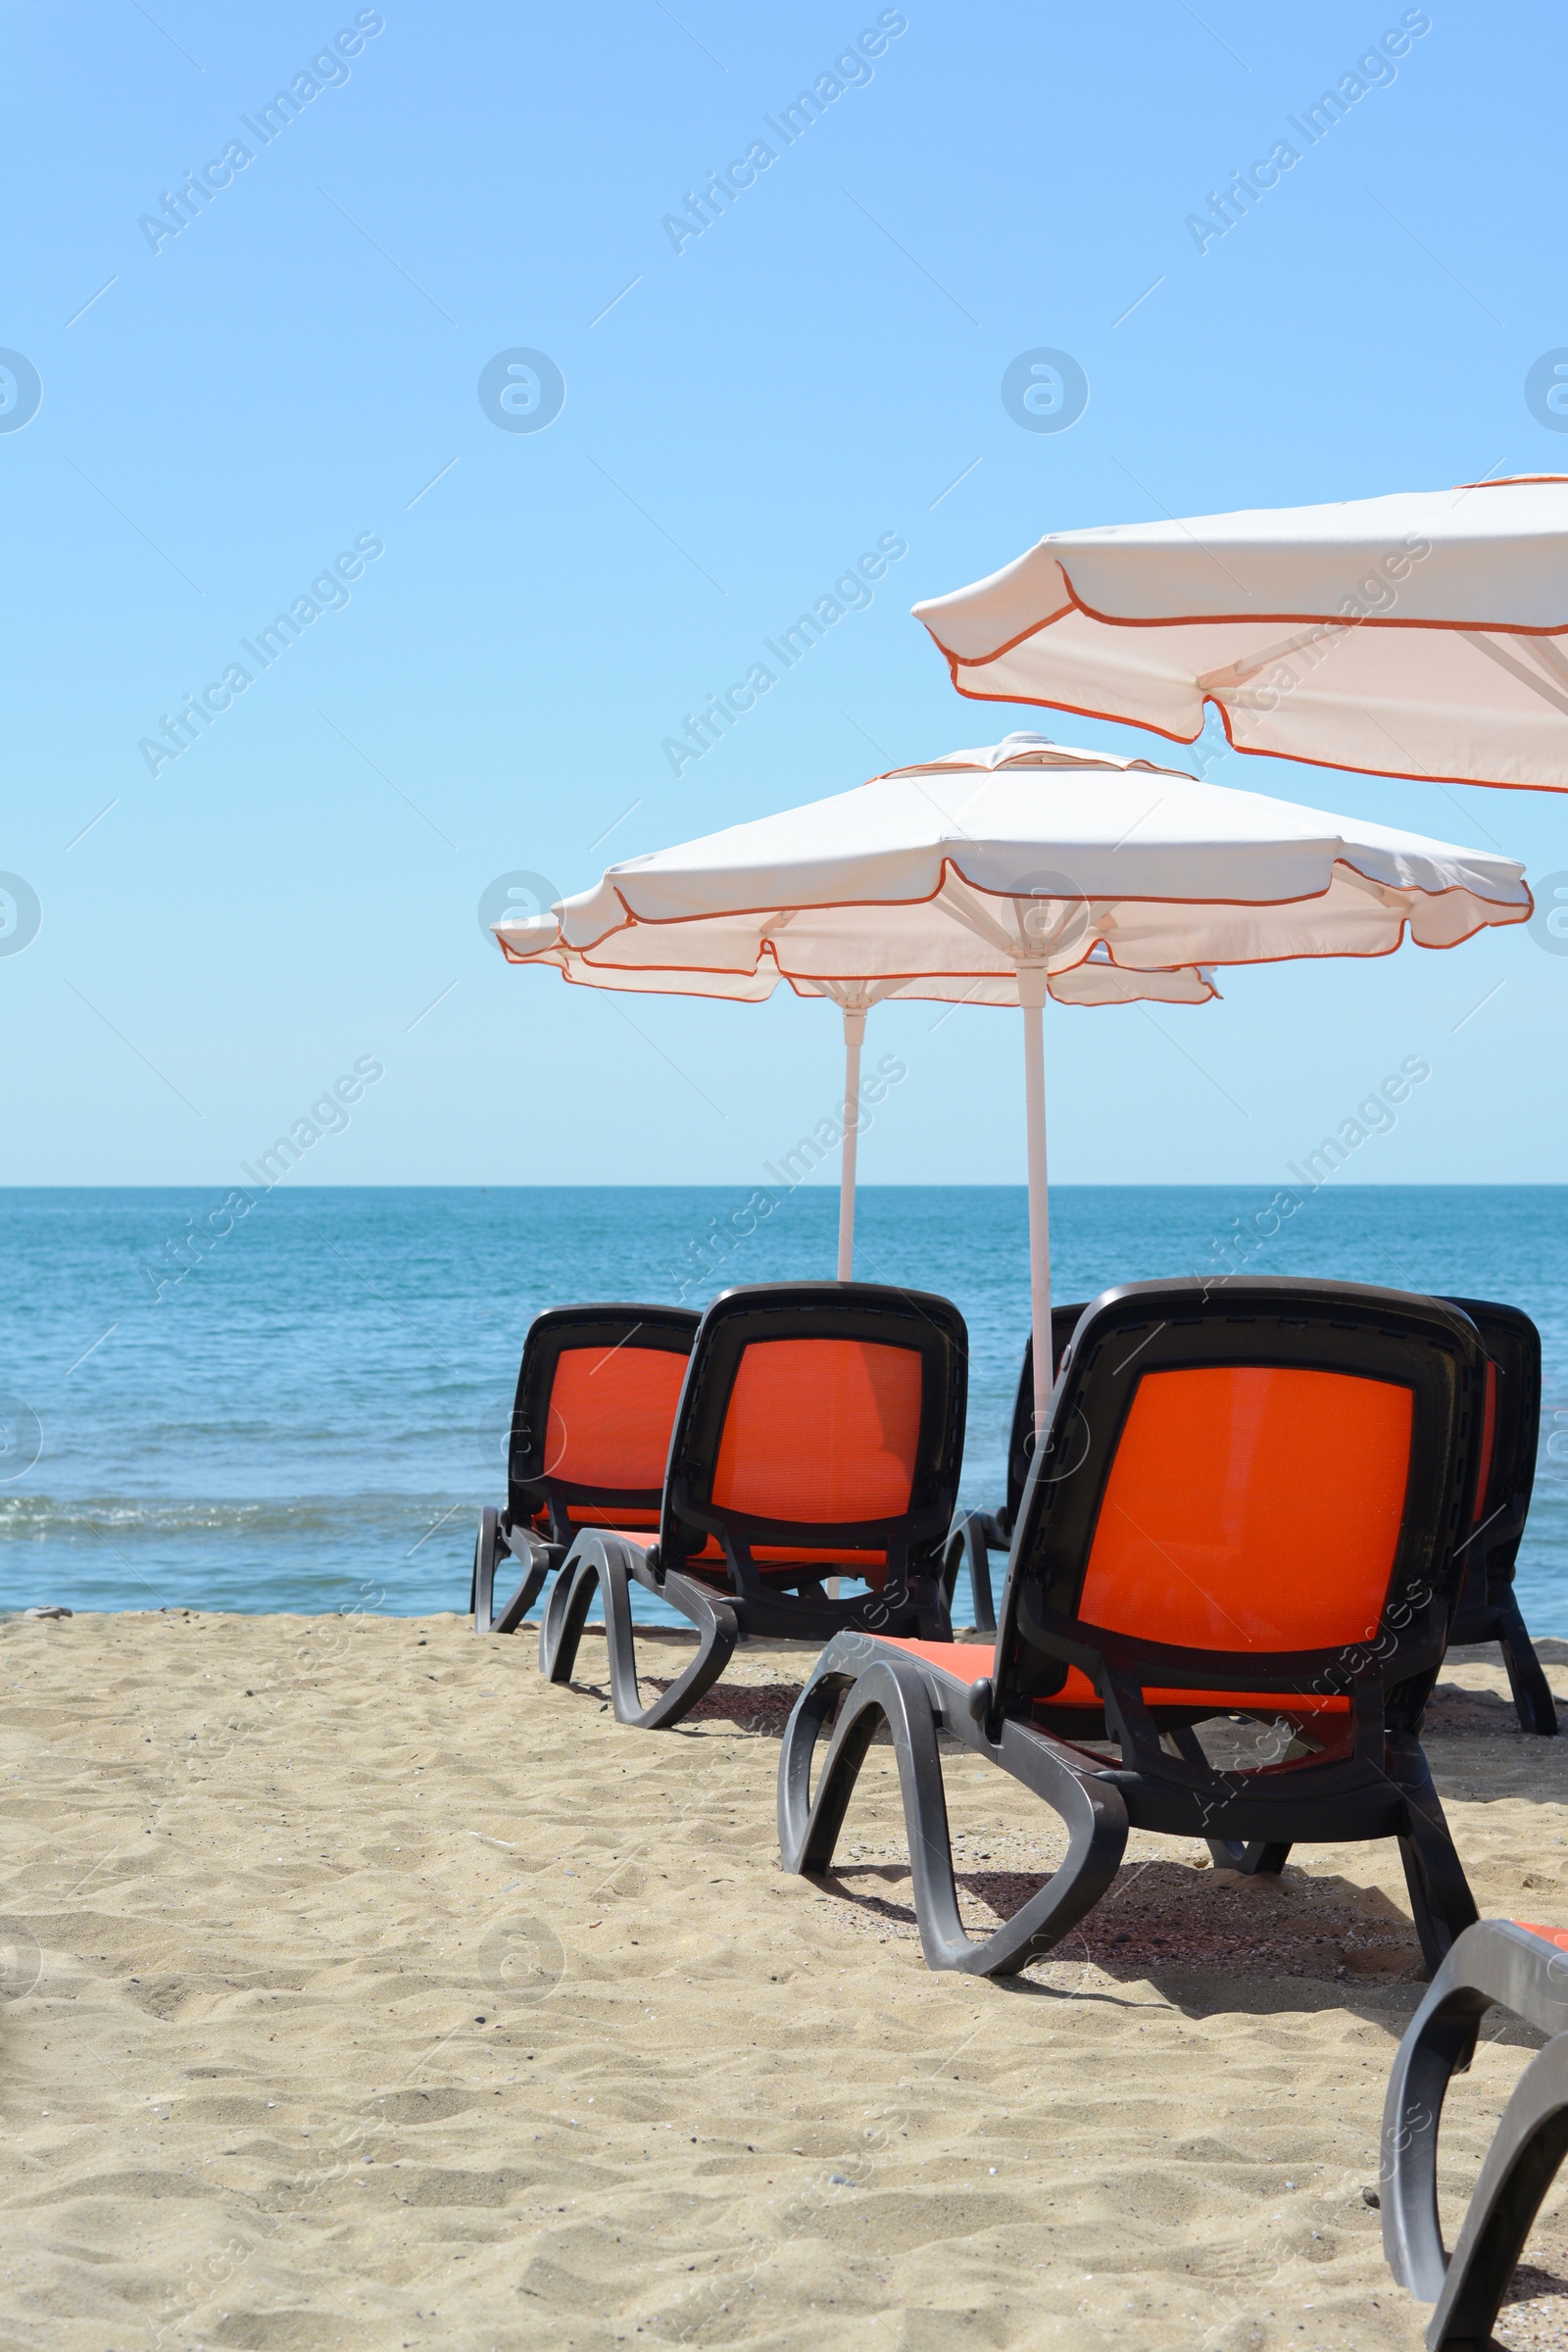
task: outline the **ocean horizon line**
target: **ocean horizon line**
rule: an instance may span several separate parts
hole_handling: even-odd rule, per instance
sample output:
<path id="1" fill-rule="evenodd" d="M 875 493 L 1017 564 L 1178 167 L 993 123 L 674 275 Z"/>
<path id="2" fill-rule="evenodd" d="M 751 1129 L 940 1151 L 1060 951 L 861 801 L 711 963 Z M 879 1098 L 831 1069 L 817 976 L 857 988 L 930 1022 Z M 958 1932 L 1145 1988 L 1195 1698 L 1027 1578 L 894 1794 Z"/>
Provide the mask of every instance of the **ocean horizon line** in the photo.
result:
<path id="1" fill-rule="evenodd" d="M 397 1180 L 275 1185 L 266 1189 L 293 1195 L 351 1195 L 403 1193 L 576 1195 L 589 1193 L 649 1194 L 732 1193 L 755 1183 L 747 1176 L 726 1182 L 573 1183 L 454 1183 L 437 1180 Z M 1456 1192 L 1533 1193 L 1568 1191 L 1568 1180 L 1390 1179 L 1353 1183 L 1333 1181 L 1334 1193 Z M 1161 1179 L 1108 1181 L 1053 1179 L 1052 1197 L 1068 1192 L 1189 1193 L 1278 1188 L 1279 1178 L 1270 1175 L 1189 1181 Z M 0 1198 L 67 1194 L 149 1195 L 205 1192 L 229 1181 L 220 1177 L 142 1185 L 82 1182 L 48 1184 L 0 1183 Z M 872 1193 L 1027 1193 L 1026 1183 L 906 1179 L 858 1182 L 858 1197 Z M 836 1200 L 839 1188 L 836 1180 L 799 1182 L 791 1190 Z"/>

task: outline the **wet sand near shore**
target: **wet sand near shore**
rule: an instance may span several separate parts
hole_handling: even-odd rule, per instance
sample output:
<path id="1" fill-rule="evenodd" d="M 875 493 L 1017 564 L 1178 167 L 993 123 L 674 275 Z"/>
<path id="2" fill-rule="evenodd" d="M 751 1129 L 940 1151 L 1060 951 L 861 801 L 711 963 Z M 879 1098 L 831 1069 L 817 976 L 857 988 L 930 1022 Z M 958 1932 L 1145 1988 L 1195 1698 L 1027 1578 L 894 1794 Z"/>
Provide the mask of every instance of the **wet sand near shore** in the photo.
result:
<path id="1" fill-rule="evenodd" d="M 543 1684 L 534 1634 L 479 1643 L 463 1620 L 254 1618 L 175 1612 L 9 1622 L 1 1628 L 0 2352 L 141 2352 L 704 2346 L 1062 2347 L 1396 2347 L 1416 2352 L 1426 2312 L 1392 2282 L 1362 2187 L 1375 2179 L 1381 2102 L 1395 2043 L 1419 1995 L 1419 1960 L 1394 1844 L 1299 1850 L 1278 1884 L 1214 1871 L 1201 1845 L 1135 1835 L 1113 1890 L 1063 1949 L 1007 1986 L 927 1972 L 915 1937 L 892 1750 L 873 1748 L 831 1880 L 787 1879 L 778 1868 L 772 1793 L 779 1730 L 813 1650 L 754 1642 L 686 1727 L 662 1735 L 625 1731 L 607 1709 L 600 1637 L 586 1637 L 576 1690 Z M 1519 1735 L 1494 1650 L 1453 1655 L 1429 1717 L 1428 1752 L 1483 1914 L 1568 1922 L 1568 1745 Z M 973 1927 L 1011 1910 L 1060 1853 L 1054 1817 L 974 1758 L 953 1754 L 948 1779 L 958 1867 Z M 1495 2019 L 1446 2119 L 1446 2214 L 1454 2217 L 1535 2036 Z M 1516 2352 L 1568 2344 L 1568 2192 L 1552 2191 L 1497 2333 Z M 1551 1682 L 1568 1702 L 1568 1644 L 1544 1642 Z M 675 1635 L 648 1642 L 649 1671 L 679 1667 Z"/>

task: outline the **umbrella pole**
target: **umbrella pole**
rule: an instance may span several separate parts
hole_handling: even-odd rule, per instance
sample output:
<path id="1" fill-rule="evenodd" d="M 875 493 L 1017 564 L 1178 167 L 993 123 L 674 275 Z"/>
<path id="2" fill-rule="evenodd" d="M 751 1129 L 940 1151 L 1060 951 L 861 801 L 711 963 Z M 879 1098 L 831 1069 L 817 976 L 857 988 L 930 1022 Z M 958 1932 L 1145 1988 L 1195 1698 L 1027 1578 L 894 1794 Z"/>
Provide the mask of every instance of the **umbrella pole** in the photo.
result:
<path id="1" fill-rule="evenodd" d="M 837 1277 L 841 1281 L 851 1281 L 853 1273 L 854 1240 L 858 1124 L 860 1056 L 865 1025 L 865 1011 L 844 1009 L 846 1060 Z"/>
<path id="2" fill-rule="evenodd" d="M 1043 1012 L 1047 982 L 1044 970 L 1019 967 L 1018 983 L 1024 1032 L 1031 1309 L 1035 1425 L 1037 1433 L 1044 1425 L 1054 1383 L 1052 1340 L 1049 1211 L 1044 1064 Z"/>

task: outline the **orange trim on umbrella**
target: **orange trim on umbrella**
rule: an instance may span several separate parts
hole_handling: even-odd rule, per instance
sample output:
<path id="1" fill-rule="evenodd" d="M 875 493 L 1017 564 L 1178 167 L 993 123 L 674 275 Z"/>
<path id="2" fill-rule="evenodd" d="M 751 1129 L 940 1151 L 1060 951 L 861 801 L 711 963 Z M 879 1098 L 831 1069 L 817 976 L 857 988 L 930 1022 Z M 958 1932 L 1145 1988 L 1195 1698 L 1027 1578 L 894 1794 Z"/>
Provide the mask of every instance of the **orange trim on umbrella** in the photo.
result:
<path id="1" fill-rule="evenodd" d="M 1478 777 L 1470 775 L 1439 775 L 1430 770 L 1406 771 L 1390 768 L 1369 769 L 1355 763 L 1238 743 L 1231 734 L 1230 715 L 1223 702 L 1205 693 L 1202 708 L 1217 710 L 1229 747 L 1241 755 L 1272 758 L 1359 776 L 1374 773 L 1394 779 L 1475 786 L 1481 788 L 1549 792 L 1568 792 L 1568 786 Z M 1164 739 L 1186 745 L 1197 741 L 1202 732 L 1202 723 L 1189 736 L 1161 726 L 1150 718 L 1129 719 L 1124 712 L 1110 711 L 1012 691 L 988 693 L 959 683 L 957 660 L 930 632 L 949 662 L 951 682 L 961 698 L 1058 710 L 1158 734 Z M 1568 632 L 1536 631 L 1538 635 Z"/>
<path id="2" fill-rule="evenodd" d="M 1375 959 L 1396 953 L 1404 943 L 1409 917 L 1401 916 L 1397 934 L 1388 946 L 1362 949 L 1342 948 L 1313 951 L 1301 947 L 1277 955 L 1247 956 L 1204 954 L 1194 957 L 1191 963 L 1146 966 L 1117 962 L 1112 952 L 1109 958 L 1111 969 L 1130 975 L 1152 977 L 1199 968 L 1200 964 L 1241 969 L 1296 960 Z M 789 972 L 779 965 L 779 976 L 795 987 L 797 994 L 807 994 L 813 983 L 905 982 L 939 979 L 981 981 L 1006 978 L 1005 970 L 933 969 L 930 965 L 904 972 L 854 973 L 840 972 Z M 688 964 L 664 969 L 697 973 L 705 977 L 744 979 L 755 975 L 758 966 L 707 966 Z M 1491 926 L 1482 919 L 1451 941 L 1426 942 L 1410 936 L 1410 944 L 1431 952 L 1448 952 Z M 662 967 L 601 962 L 593 965 L 582 952 L 568 950 L 589 969 L 654 975 Z M 1303 904 L 1325 892 L 1291 902 L 1229 902 L 1213 900 L 1140 902 L 1154 905 L 1201 905 L 1271 906 Z M 1048 975 L 1048 981 L 1065 978 L 1091 960 L 1092 949 L 1075 962 Z M 632 992 L 690 996 L 707 992 L 648 986 Z M 509 956 L 514 963 L 551 962 L 551 952 L 543 951 L 534 956 Z M 1536 909 L 1532 894 L 1528 906 L 1517 909 L 1516 920 L 1528 921 Z M 554 966 L 573 985 L 593 986 L 592 981 L 576 979 L 564 965 Z M 772 942 L 763 942 L 763 950 L 777 957 Z M 1448 893 L 1421 894 L 1435 901 Z M 860 903 L 845 902 L 846 907 Z"/>
<path id="3" fill-rule="evenodd" d="M 1402 917 L 1398 935 L 1389 946 L 1359 950 L 1343 948 L 1319 951 L 1297 949 L 1277 955 L 1247 956 L 1196 956 L 1190 964 L 1144 966 L 1112 962 L 1111 968 L 1126 975 L 1151 977 L 1199 968 L 1200 963 L 1230 969 L 1300 960 L 1376 959 L 1395 953 L 1403 945 L 1407 919 Z M 797 989 L 797 994 L 807 994 L 814 983 L 891 982 L 897 985 L 911 981 L 939 979 L 981 981 L 1006 978 L 1006 971 L 938 970 L 928 966 L 905 972 L 853 973 L 831 972 L 812 973 L 780 971 L 779 976 Z M 1481 928 L 1494 927 L 1482 922 L 1452 941 L 1425 942 L 1411 936 L 1410 945 L 1432 952 L 1447 952 L 1476 936 Z M 743 967 L 684 965 L 664 968 L 717 977 L 750 977 Z M 582 958 L 587 970 L 657 973 L 660 967 L 591 963 Z M 1066 978 L 1090 959 L 1086 957 L 1048 975 L 1048 980 Z M 626 993 L 695 994 L 700 992 L 651 988 Z M 1519 909 L 1519 920 L 1527 920 L 1534 911 L 1533 899 L 1530 907 Z M 549 957 L 514 957 L 518 962 L 549 961 Z M 592 981 L 578 981 L 573 984 L 592 986 Z M 573 977 L 562 965 L 563 977 Z"/>
<path id="4" fill-rule="evenodd" d="M 648 994 L 658 994 L 689 1001 L 696 1000 L 710 1002 L 738 1004 L 750 1001 L 736 997 L 729 997 L 718 991 L 711 992 L 686 989 L 662 988 L 651 984 L 625 993 Z M 896 976 L 905 980 L 922 980 L 934 978 L 971 978 L 988 979 L 1004 977 L 1000 974 L 933 974 L 927 971 Z M 1126 1000 L 1106 1000 L 1101 1003 L 1092 1003 L 1071 1006 L 1072 1009 L 1097 1009 L 1117 1008 L 1118 1003 L 1123 1009 L 1128 1003 L 1141 1001 L 1136 999 Z M 580 977 L 564 967 L 558 964 L 553 967 L 567 984 L 591 989 L 594 985 L 592 981 Z M 782 978 L 803 998 L 811 995 L 811 984 L 799 982 L 795 976 L 781 973 Z M 1186 966 L 1148 967 L 1147 976 L 1157 976 L 1164 973 L 1198 969 L 1197 965 Z M 1211 1001 L 1220 1001 L 1220 992 L 1209 983 L 1207 997 L 1196 1000 L 1200 1004 Z M 1146 1001 L 1165 1003 L 1177 1009 L 1188 1008 L 1181 1000 L 1152 999 Z M 981 1001 L 976 998 L 967 999 L 960 998 L 950 1001 L 956 1006 L 960 1006 L 967 1002 L 978 1004 Z M 519 963 L 547 960 L 542 958 L 514 957 L 510 960 Z M 943 1002 L 947 1000 L 933 998 L 913 1001 Z M 823 975 L 823 979 L 832 979 L 839 976 Z M 698 967 L 677 967 L 683 969 L 693 969 Z M 1291 960 L 1287 957 L 1271 960 Z M 1136 967 L 1117 967 L 1124 969 L 1133 969 Z"/>
<path id="5" fill-rule="evenodd" d="M 987 666 L 1075 610 L 1102 626 L 1138 629 L 1205 626 L 1309 624 L 1348 629 L 1368 626 L 1495 634 L 1551 636 L 1568 634 L 1568 621 L 1556 624 L 1530 624 L 1493 621 L 1401 619 L 1370 614 L 1351 619 L 1319 612 L 1272 612 L 1178 613 L 1137 617 L 1106 612 L 1084 602 L 1060 559 L 1053 557 L 1067 589 L 1069 601 L 985 654 L 959 657 L 942 641 L 930 620 L 921 620 L 950 662 L 962 662 L 966 667 Z M 1043 541 L 1030 554 L 1050 544 Z"/>
<path id="6" fill-rule="evenodd" d="M 688 924 L 737 921 L 752 917 L 764 918 L 786 912 L 830 912 L 930 906 L 942 895 L 951 873 L 982 896 L 1015 900 L 1035 894 L 989 887 L 971 879 L 951 856 L 944 856 L 937 883 L 930 892 L 913 898 L 803 900 L 782 907 L 777 900 L 757 906 L 730 906 L 683 916 L 638 915 L 631 909 L 617 885 L 613 891 L 633 924 L 666 929 Z M 1188 898 L 1170 894 L 1135 894 L 1126 891 L 1049 894 L 1052 901 L 1064 905 L 1122 904 L 1132 906 L 1207 906 L 1264 909 L 1305 904 L 1327 897 L 1333 888 L 1333 876 L 1323 889 L 1275 899 L 1224 898 L 1208 892 Z M 1529 920 L 1535 902 L 1520 909 L 1513 901 L 1493 899 L 1477 887 L 1454 884 L 1433 892 L 1416 885 L 1388 883 L 1358 867 L 1347 857 L 1335 857 L 1331 863 L 1379 889 L 1405 890 L 1433 903 L 1460 891 L 1489 905 L 1515 908 L 1514 919 Z M 580 947 L 561 941 L 531 956 L 513 956 L 515 961 L 533 960 L 562 949 L 587 961 L 601 945 L 619 936 L 625 925 L 615 925 Z M 747 966 L 707 966 L 694 963 L 672 968 L 746 976 Z M 808 978 L 858 979 L 921 976 L 913 974 L 803 974 Z M 639 965 L 619 965 L 606 959 L 599 968 L 632 970 L 649 968 Z M 997 976 L 993 973 L 975 974 L 965 967 L 945 977 Z M 764 939 L 761 948 L 777 956 L 777 943 Z M 1186 968 L 1120 965 L 1127 970 Z M 1092 943 L 1078 962 L 1086 961 L 1096 943 Z M 1075 964 L 1059 967 L 1063 971 L 1078 968 Z M 1107 940 L 1113 960 L 1115 951 Z"/>
<path id="7" fill-rule="evenodd" d="M 1303 905 L 1328 896 L 1334 887 L 1332 879 L 1321 891 L 1305 892 L 1276 899 L 1223 898 L 1207 892 L 1189 898 L 1168 894 L 1135 894 L 1125 891 L 1041 894 L 1042 900 L 1066 905 L 1092 905 L 1098 902 L 1133 906 L 1210 906 L 1267 909 L 1285 906 Z M 1004 899 L 1030 898 L 1036 894 L 986 886 L 968 877 L 952 858 L 944 858 L 941 878 L 932 891 L 914 899 L 798 901 L 786 910 L 792 912 L 857 910 L 865 907 L 912 907 L 929 905 L 942 895 L 950 872 L 981 895 Z M 1433 892 L 1416 885 L 1388 883 L 1358 867 L 1348 858 L 1335 857 L 1332 863 L 1376 888 L 1408 891 L 1433 903 L 1461 890 L 1489 905 L 1509 906 L 1514 902 L 1491 899 L 1483 892 L 1465 885 L 1451 885 Z M 734 920 L 783 911 L 775 902 L 767 906 L 734 907 L 689 916 L 632 916 L 633 921 L 647 927 L 670 928 L 678 924 Z M 605 932 L 586 948 L 569 950 L 586 957 L 599 945 L 619 935 L 618 929 Z M 762 944 L 777 956 L 776 943 L 769 940 Z M 690 969 L 737 969 L 692 965 Z M 834 974 L 833 978 L 869 977 Z M 1523 910 L 1518 919 L 1528 919 Z"/>

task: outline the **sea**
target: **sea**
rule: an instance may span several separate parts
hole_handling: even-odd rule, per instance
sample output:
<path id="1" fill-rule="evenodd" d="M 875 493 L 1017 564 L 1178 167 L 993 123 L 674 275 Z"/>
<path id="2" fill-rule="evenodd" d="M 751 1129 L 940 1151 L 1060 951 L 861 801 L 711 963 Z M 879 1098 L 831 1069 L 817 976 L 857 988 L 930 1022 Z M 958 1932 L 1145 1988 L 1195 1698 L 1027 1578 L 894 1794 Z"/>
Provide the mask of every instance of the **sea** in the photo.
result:
<path id="1" fill-rule="evenodd" d="M 0 1297 L 0 1608 L 420 1613 L 466 1609 L 474 1528 L 481 1505 L 505 1501 L 507 1437 L 521 1344 L 541 1308 L 589 1299 L 706 1301 L 730 1285 L 828 1276 L 836 1260 L 837 1193 L 802 1186 L 759 1216 L 744 1188 L 291 1188 L 236 1199 L 211 1190 L 72 1189 L 0 1191 L 6 1279 Z M 1080 1300 L 1126 1280 L 1233 1271 L 1302 1274 L 1507 1300 L 1531 1313 L 1544 1334 L 1546 1410 L 1517 1589 L 1532 1631 L 1568 1638 L 1568 1187 L 1355 1187 L 1328 1181 L 1282 1218 L 1273 1187 L 1055 1187 L 1051 1201 L 1054 1297 Z M 994 1507 L 1004 1493 L 1004 1448 L 1029 1315 L 1026 1197 L 1020 1187 L 865 1187 L 858 1200 L 856 1277 L 940 1293 L 958 1304 L 969 1331 L 969 1399 L 962 1498 Z"/>

